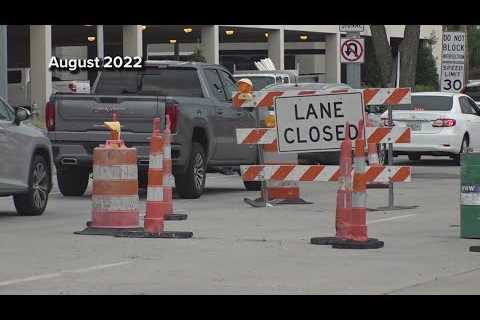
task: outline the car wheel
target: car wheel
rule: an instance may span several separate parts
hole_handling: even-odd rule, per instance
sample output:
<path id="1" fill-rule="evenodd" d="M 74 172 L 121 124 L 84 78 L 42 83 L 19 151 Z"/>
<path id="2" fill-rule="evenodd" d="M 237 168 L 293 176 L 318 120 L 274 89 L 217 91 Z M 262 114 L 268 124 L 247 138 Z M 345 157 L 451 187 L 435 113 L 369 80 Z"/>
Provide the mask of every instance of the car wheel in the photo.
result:
<path id="1" fill-rule="evenodd" d="M 85 168 L 63 168 L 57 171 L 57 180 L 59 189 L 63 196 L 83 196 L 87 188 L 89 181 L 89 170 Z"/>
<path id="2" fill-rule="evenodd" d="M 195 199 L 200 197 L 203 193 L 206 179 L 206 157 L 205 152 L 201 144 L 197 143 L 193 143 L 192 150 L 188 164 L 187 171 L 186 173 L 181 175 L 177 174 L 175 177 L 175 182 L 176 190 L 181 198 L 188 199 Z"/>
<path id="3" fill-rule="evenodd" d="M 410 161 L 419 161 L 421 159 L 421 155 L 419 154 L 414 153 L 412 154 L 408 154 L 408 157 Z"/>
<path id="4" fill-rule="evenodd" d="M 261 191 L 261 181 L 243 181 L 245 187 L 247 191 Z"/>
<path id="5" fill-rule="evenodd" d="M 25 194 L 14 195 L 14 204 L 18 213 L 18 214 L 26 216 L 34 216 L 41 215 L 44 211 L 47 205 L 51 182 L 51 178 L 49 166 L 46 160 L 42 156 L 36 155 L 34 157 L 29 176 L 29 191 Z"/>
<path id="6" fill-rule="evenodd" d="M 456 155 L 454 155 L 453 159 L 455 164 L 458 165 L 460 165 L 461 158 L 461 154 L 467 151 L 467 150 L 469 146 L 469 141 L 467 136 L 464 136 L 461 146 L 460 153 Z"/>

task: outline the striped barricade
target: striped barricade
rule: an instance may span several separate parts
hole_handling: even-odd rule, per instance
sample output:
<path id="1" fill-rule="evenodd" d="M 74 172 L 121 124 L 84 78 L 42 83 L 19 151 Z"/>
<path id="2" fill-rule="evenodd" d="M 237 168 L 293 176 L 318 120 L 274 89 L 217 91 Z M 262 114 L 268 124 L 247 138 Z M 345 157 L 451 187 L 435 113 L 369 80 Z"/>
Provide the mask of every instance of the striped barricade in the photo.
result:
<path id="1" fill-rule="evenodd" d="M 241 166 L 241 171 L 243 180 L 248 181 L 260 181 L 264 180 L 285 181 L 312 182 L 338 182 L 341 175 L 340 166 L 332 165 L 249 165 L 247 166 Z M 376 183 L 383 182 L 411 182 L 411 167 L 407 166 L 367 166 L 366 169 L 367 182 L 372 182 Z"/>

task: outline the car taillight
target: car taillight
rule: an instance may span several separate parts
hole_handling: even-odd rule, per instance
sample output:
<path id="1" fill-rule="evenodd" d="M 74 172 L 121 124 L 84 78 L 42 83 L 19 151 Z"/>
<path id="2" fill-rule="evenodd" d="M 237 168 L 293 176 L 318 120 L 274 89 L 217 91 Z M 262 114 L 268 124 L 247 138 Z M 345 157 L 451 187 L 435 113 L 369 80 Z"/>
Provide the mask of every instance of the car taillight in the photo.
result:
<path id="1" fill-rule="evenodd" d="M 70 83 L 68 86 L 71 92 L 76 92 L 77 90 L 77 88 L 75 84 L 74 83 Z"/>
<path id="2" fill-rule="evenodd" d="M 179 103 L 173 100 L 169 100 L 171 101 L 167 101 L 165 108 L 165 114 L 169 116 L 170 124 L 170 128 L 171 133 L 175 133 L 177 128 L 177 117 L 179 110 Z"/>
<path id="3" fill-rule="evenodd" d="M 54 131 L 55 129 L 55 106 L 53 102 L 48 102 L 46 105 L 45 113 L 46 127 L 48 131 Z"/>
<path id="4" fill-rule="evenodd" d="M 451 127 L 455 126 L 456 122 L 456 120 L 455 119 L 451 119 L 441 118 L 442 119 L 437 119 L 432 123 L 432 127 Z"/>

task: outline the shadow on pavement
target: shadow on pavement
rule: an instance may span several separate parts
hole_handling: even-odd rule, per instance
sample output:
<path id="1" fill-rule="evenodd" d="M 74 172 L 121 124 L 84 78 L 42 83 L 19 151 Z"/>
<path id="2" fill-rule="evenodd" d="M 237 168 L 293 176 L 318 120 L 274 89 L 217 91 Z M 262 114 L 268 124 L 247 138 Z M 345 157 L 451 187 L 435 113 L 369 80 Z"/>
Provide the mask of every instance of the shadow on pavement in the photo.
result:
<path id="1" fill-rule="evenodd" d="M 243 192 L 241 191 L 246 191 L 245 188 L 205 188 L 203 195 L 199 198 L 200 200 L 203 196 L 210 195 L 225 194 Z M 139 194 L 140 200 L 146 200 L 147 194 L 147 189 L 139 189 Z M 181 199 L 179 195 L 175 192 L 175 188 L 173 191 L 173 199 Z M 194 200 L 196 199 L 191 199 Z"/>
<path id="2" fill-rule="evenodd" d="M 443 159 L 430 159 L 415 161 L 406 160 L 400 159 L 402 160 L 396 160 L 394 161 L 394 165 L 407 165 L 415 167 L 442 167 L 446 166 L 451 167 L 459 167 L 453 160 Z"/>

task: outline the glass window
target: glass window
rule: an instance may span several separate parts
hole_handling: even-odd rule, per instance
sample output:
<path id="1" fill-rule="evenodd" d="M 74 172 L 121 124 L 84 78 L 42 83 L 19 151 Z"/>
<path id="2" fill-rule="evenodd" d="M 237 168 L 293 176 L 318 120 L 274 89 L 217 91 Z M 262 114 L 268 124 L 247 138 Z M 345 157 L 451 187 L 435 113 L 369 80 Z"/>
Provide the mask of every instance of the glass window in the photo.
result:
<path id="1" fill-rule="evenodd" d="M 0 121 L 13 121 L 14 119 L 14 113 L 12 109 L 1 99 L 0 100 Z"/>
<path id="2" fill-rule="evenodd" d="M 228 101 L 232 101 L 233 93 L 236 91 L 238 91 L 238 87 L 234 79 L 231 75 L 226 72 L 222 70 L 219 70 L 220 77 L 224 87 L 224 89 L 226 96 L 226 100 Z"/>
<path id="3" fill-rule="evenodd" d="M 22 72 L 19 70 L 10 70 L 12 71 L 8 71 L 8 83 L 11 84 L 21 83 L 22 81 Z"/>
<path id="4" fill-rule="evenodd" d="M 95 92 L 95 94 L 106 95 L 115 95 L 132 94 L 136 94 L 138 90 L 139 80 L 139 76 L 138 72 L 132 71 L 126 71 L 108 70 L 101 73 Z"/>
<path id="5" fill-rule="evenodd" d="M 411 105 L 399 105 L 394 107 L 394 110 L 399 110 L 432 111 L 450 111 L 453 106 L 453 98 L 450 96 L 431 96 L 425 95 L 413 96 L 412 94 L 411 101 Z"/>
<path id="6" fill-rule="evenodd" d="M 215 69 L 206 69 L 204 70 L 206 78 L 209 84 L 210 89 L 213 95 L 220 101 L 227 101 L 225 91 L 224 93 L 224 88 L 220 79 L 219 75 Z"/>
<path id="7" fill-rule="evenodd" d="M 463 114 L 475 114 L 474 109 L 473 111 L 471 104 L 470 106 L 469 100 L 465 97 L 461 97 L 459 98 L 461 109 Z"/>
<path id="8" fill-rule="evenodd" d="M 147 69 L 143 76 L 141 87 L 141 94 L 145 94 L 175 97 L 203 97 L 203 93 L 196 69 L 192 68 L 167 68 L 165 69 Z"/>
<path id="9" fill-rule="evenodd" d="M 466 87 L 464 93 L 472 98 L 474 101 L 479 102 L 480 102 L 480 85 L 476 85 L 474 86 Z"/>
<path id="10" fill-rule="evenodd" d="M 467 98 L 467 101 L 470 105 L 472 109 L 474 114 L 479 115 L 480 115 L 480 110 L 478 106 L 476 105 L 475 101 L 474 101 L 471 99 Z"/>

